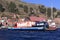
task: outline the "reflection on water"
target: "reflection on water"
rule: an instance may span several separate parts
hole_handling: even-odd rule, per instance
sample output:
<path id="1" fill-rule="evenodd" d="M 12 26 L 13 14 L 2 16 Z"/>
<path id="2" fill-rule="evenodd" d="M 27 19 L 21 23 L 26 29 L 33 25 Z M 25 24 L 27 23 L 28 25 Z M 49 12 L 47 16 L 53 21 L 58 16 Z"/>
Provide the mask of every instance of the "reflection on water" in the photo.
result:
<path id="1" fill-rule="evenodd" d="M 55 31 L 32 31 L 28 32 L 30 31 L 26 31 L 14 30 L 0 30 L 0 40 L 60 40 L 60 29 L 59 29 Z"/>

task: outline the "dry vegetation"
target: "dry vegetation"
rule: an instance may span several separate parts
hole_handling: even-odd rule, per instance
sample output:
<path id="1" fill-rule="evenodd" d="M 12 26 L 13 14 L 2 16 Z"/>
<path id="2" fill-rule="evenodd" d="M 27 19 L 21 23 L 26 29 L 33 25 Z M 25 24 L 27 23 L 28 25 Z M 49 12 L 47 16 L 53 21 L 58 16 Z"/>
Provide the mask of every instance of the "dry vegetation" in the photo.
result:
<path id="1" fill-rule="evenodd" d="M 29 17 L 29 15 L 32 15 L 32 14 L 36 16 L 41 16 L 42 17 L 42 15 L 43 15 L 43 17 L 46 17 L 47 16 L 47 17 L 50 17 L 51 16 L 51 8 L 47 8 L 47 7 L 45 7 L 44 5 L 32 4 L 31 3 L 26 3 L 19 0 L 0 0 L 0 3 L 1 5 L 0 5 L 0 16 L 3 16 L 3 13 L 5 16 L 10 16 L 11 14 L 16 14 L 17 15 L 17 14 L 20 15 L 21 18 L 23 16 L 24 17 L 28 16 Z M 58 15 L 60 15 L 60 11 L 57 10 L 56 8 L 53 8 L 55 10 L 53 11 L 54 12 L 54 17 L 57 17 Z M 48 9 L 46 10 L 46 8 Z M 59 12 L 58 14 L 57 12 Z M 47 11 L 47 10 L 49 10 Z M 41 15 L 41 14 L 43 14 Z M 55 15 L 55 14 L 57 14 Z M 32 11 L 33 11 L 33 12 Z"/>

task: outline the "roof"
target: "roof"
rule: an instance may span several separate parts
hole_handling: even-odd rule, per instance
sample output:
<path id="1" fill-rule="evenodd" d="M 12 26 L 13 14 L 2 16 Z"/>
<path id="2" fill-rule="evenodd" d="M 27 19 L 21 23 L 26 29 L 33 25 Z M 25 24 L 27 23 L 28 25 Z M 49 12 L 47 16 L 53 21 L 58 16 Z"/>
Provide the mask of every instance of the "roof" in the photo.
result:
<path id="1" fill-rule="evenodd" d="M 42 21 L 47 19 L 42 17 L 41 17 L 31 16 L 30 19 L 32 21 Z"/>

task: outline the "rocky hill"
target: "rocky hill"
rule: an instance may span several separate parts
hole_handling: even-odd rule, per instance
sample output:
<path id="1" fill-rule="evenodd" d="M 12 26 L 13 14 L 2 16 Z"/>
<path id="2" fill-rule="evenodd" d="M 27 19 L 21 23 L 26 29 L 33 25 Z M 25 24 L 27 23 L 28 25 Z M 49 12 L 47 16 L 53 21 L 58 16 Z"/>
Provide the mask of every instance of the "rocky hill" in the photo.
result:
<path id="1" fill-rule="evenodd" d="M 51 13 L 51 8 L 50 7 L 45 7 L 45 6 L 40 4 L 39 6 L 39 4 L 35 4 L 23 2 L 20 0 L 0 0 L 0 14 L 1 18 L 3 16 L 10 16 L 11 14 L 15 14 L 21 16 L 19 17 L 24 17 L 32 15 L 38 16 L 43 15 L 47 17 L 55 17 L 53 18 L 58 17 L 59 17 L 60 13 L 60 10 L 55 9 L 57 8 L 52 8 L 54 10 L 52 12 L 54 13 Z"/>

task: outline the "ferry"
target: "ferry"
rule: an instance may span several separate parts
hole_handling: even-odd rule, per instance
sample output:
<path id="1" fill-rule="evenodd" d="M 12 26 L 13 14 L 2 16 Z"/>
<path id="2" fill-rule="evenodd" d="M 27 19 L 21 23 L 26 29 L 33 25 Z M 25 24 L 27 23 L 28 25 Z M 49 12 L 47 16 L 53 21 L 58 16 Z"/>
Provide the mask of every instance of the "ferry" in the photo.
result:
<path id="1" fill-rule="evenodd" d="M 57 29 L 55 23 L 48 24 L 48 23 L 43 21 L 41 22 L 38 21 L 34 22 L 29 22 L 31 21 L 27 22 L 21 23 L 16 23 L 14 27 L 10 27 L 4 28 L 4 27 L 0 29 L 14 30 L 27 31 L 31 31 L 44 30 L 56 30 Z"/>
<path id="2" fill-rule="evenodd" d="M 13 30 L 56 30 L 57 29 L 56 24 L 54 21 L 50 20 L 50 19 L 46 21 L 45 18 L 37 17 L 33 17 L 32 15 L 32 17 L 25 19 L 27 20 L 23 19 L 18 19 L 18 20 L 14 25 L 14 22 L 12 28 L 11 25 L 10 27 L 8 23 L 8 27 L 4 26 L 1 24 L 0 25 L 1 26 L 3 27 L 0 27 L 0 29 L 4 29 Z M 3 24 L 3 19 L 2 22 Z M 9 24 L 9 21 L 8 22 Z"/>

